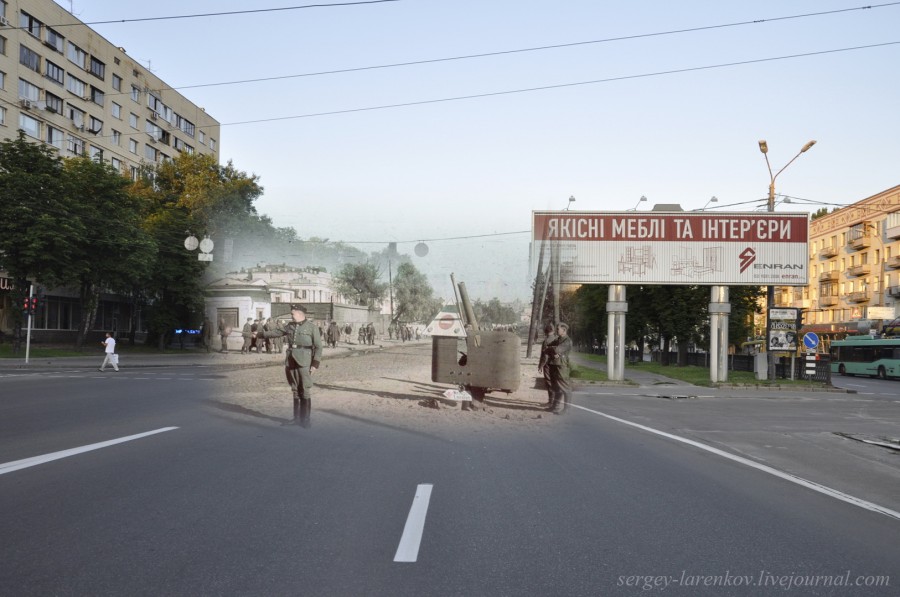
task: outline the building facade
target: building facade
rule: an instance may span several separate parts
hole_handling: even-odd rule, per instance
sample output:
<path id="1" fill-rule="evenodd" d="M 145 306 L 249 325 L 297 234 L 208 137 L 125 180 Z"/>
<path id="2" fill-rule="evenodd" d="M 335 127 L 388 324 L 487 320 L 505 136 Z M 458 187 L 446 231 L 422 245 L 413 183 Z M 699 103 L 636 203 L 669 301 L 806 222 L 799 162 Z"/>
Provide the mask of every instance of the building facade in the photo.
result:
<path id="1" fill-rule="evenodd" d="M 125 49 L 103 38 L 52 0 L 0 0 L 0 139 L 15 139 L 21 129 L 28 140 L 54 148 L 60 157 L 84 155 L 110 163 L 126 177 L 137 178 L 143 165 L 152 165 L 171 158 L 179 152 L 210 154 L 219 160 L 219 123 L 127 54 Z M 81 311 L 77 293 L 62 289 L 47 289 L 45 302 L 33 319 L 34 340 L 63 343 L 74 338 Z M 144 329 L 139 310 L 125 298 L 103 294 L 93 330 L 98 333 L 109 331 L 123 334 Z M 4 272 L 0 272 L 0 335 L 12 331 L 14 318 L 12 299 L 16 291 Z"/>
<path id="2" fill-rule="evenodd" d="M 30 140 L 41 142 L 56 149 L 62 157 L 86 154 L 109 162 L 127 176 L 137 178 L 141 164 L 153 164 L 173 157 L 179 152 L 219 155 L 219 123 L 128 55 L 124 48 L 107 41 L 52 0 L 0 0 L 0 138 L 14 138 L 21 129 Z"/>
<path id="3" fill-rule="evenodd" d="M 900 315 L 900 185 L 811 221 L 809 232 L 809 258 L 810 284 L 803 288 L 780 288 L 775 300 L 779 305 L 799 307 L 805 310 L 804 331 L 814 331 L 831 338 L 872 328 L 878 330 L 888 325 Z"/>

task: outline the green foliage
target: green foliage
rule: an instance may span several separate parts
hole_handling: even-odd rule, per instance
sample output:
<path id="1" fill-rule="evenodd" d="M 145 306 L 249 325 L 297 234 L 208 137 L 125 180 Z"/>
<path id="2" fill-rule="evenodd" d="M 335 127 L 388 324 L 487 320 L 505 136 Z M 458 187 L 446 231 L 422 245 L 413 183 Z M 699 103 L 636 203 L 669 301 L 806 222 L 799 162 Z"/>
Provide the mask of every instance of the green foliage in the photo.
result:
<path id="1" fill-rule="evenodd" d="M 519 320 L 518 312 L 510 306 L 501 304 L 500 300 L 496 297 L 485 303 L 477 299 L 472 306 L 479 324 L 493 324 L 504 325 L 517 324 Z"/>
<path id="2" fill-rule="evenodd" d="M 14 279 L 21 281 L 30 277 L 52 286 L 65 281 L 74 264 L 72 246 L 84 233 L 83 223 L 71 215 L 73 207 L 70 194 L 66 192 L 62 161 L 46 145 L 30 143 L 20 131 L 18 139 L 0 142 L 0 248 L 0 267 Z"/>
<path id="3" fill-rule="evenodd" d="M 358 305 L 372 306 L 377 302 L 383 299 L 388 290 L 388 283 L 379 282 L 382 273 L 374 263 L 366 262 L 361 264 L 345 264 L 339 271 L 334 278 L 338 292 L 349 298 L 355 300 Z"/>
<path id="4" fill-rule="evenodd" d="M 424 275 L 411 262 L 404 262 L 399 265 L 393 283 L 394 311 L 394 321 L 422 321 L 430 319 L 441 307 L 441 301 L 433 297 L 433 290 Z"/>

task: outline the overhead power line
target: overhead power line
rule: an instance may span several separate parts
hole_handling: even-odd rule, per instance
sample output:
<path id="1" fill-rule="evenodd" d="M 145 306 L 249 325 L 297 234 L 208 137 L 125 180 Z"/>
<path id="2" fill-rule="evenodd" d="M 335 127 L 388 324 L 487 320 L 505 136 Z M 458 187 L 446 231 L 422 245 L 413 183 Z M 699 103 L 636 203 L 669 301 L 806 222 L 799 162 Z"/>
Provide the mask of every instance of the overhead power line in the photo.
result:
<path id="1" fill-rule="evenodd" d="M 500 91 L 391 104 L 278 117 L 223 123 L 219 126 L 232 126 L 299 119 L 415 106 L 516 94 L 614 82 L 628 80 L 694 72 L 807 57 L 898 45 L 900 40 L 882 43 L 788 55 L 709 65 L 676 69 L 631 75 L 625 75 L 593 80 Z"/>
<path id="2" fill-rule="evenodd" d="M 455 56 L 349 68 L 276 76 L 179 86 L 170 88 L 175 90 L 244 84 L 358 72 L 372 70 L 395 68 L 507 55 L 598 44 L 665 36 L 768 23 L 821 16 L 900 5 L 900 1 L 881 4 L 835 10 L 742 21 L 737 22 L 638 34 L 566 43 Z"/>
<path id="3" fill-rule="evenodd" d="M 249 14 L 299 10 L 317 8 L 328 8 L 396 2 L 401 0 L 362 0 L 349 2 L 313 4 L 297 6 L 241 10 L 243 11 L 234 11 L 163 16 L 84 22 L 47 25 L 52 28 L 58 28 L 87 25 L 118 24 L 153 21 L 182 19 Z"/>

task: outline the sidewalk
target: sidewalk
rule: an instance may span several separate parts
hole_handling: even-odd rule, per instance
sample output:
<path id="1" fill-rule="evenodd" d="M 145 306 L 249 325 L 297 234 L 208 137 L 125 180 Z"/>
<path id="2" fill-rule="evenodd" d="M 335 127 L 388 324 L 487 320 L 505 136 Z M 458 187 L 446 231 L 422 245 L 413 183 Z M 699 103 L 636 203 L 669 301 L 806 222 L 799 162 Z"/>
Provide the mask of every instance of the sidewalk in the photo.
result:
<path id="1" fill-rule="evenodd" d="M 214 350 L 208 353 L 203 349 L 188 349 L 170 352 L 163 354 L 143 352 L 130 352 L 128 346 L 122 346 L 119 352 L 120 358 L 119 365 L 122 369 L 180 366 L 191 366 L 233 368 L 250 368 L 282 365 L 285 355 L 276 353 L 256 353 L 242 354 L 237 350 L 221 353 Z M 30 357 L 26 366 L 23 349 L 21 358 L 0 358 L 0 370 L 21 370 L 69 368 L 80 369 L 98 368 L 103 361 L 104 355 L 101 348 L 95 352 L 86 352 L 85 356 L 62 357 Z M 405 344 L 419 344 L 430 341 L 430 339 L 404 342 L 393 340 L 382 340 L 373 345 L 364 345 L 341 343 L 335 348 L 324 348 L 323 360 L 353 356 L 362 353 Z"/>

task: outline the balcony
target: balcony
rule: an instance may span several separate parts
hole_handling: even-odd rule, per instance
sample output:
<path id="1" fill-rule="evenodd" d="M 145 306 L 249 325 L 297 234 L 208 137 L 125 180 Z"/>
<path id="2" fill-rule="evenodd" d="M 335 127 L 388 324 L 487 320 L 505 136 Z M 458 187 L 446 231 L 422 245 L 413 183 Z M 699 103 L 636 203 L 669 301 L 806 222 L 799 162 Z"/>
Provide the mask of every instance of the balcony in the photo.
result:
<path id="1" fill-rule="evenodd" d="M 868 264 L 862 264 L 849 267 L 847 271 L 849 276 L 857 277 L 870 274 L 871 272 L 871 266 Z"/>
<path id="2" fill-rule="evenodd" d="M 838 296 L 820 296 L 819 303 L 820 307 L 829 307 L 838 305 L 839 301 Z"/>
<path id="3" fill-rule="evenodd" d="M 890 286 L 892 287 L 888 287 L 887 291 L 889 296 L 894 297 L 900 297 L 900 286 Z"/>
<path id="4" fill-rule="evenodd" d="M 870 301 L 870 296 L 868 291 L 858 291 L 849 293 L 847 300 L 852 303 L 864 303 Z"/>
<path id="5" fill-rule="evenodd" d="M 857 238 L 853 239 L 849 241 L 848 246 L 854 250 L 859 250 L 871 247 L 871 236 L 867 235 L 864 235 Z"/>
<path id="6" fill-rule="evenodd" d="M 828 282 L 830 281 L 837 282 L 839 278 L 839 272 L 835 270 L 833 271 L 828 271 L 820 273 L 818 280 L 821 282 Z"/>
<path id="7" fill-rule="evenodd" d="M 835 246 L 828 246 L 822 248 L 818 253 L 819 258 L 825 259 L 830 258 L 836 257 L 839 253 L 839 249 Z"/>
<path id="8" fill-rule="evenodd" d="M 900 224 L 896 225 L 887 227 L 885 231 L 887 237 L 892 239 L 896 239 L 900 238 Z"/>
<path id="9" fill-rule="evenodd" d="M 897 269 L 900 268 L 900 255 L 892 257 L 885 262 L 886 267 L 893 269 Z"/>

